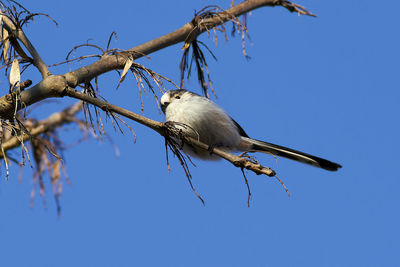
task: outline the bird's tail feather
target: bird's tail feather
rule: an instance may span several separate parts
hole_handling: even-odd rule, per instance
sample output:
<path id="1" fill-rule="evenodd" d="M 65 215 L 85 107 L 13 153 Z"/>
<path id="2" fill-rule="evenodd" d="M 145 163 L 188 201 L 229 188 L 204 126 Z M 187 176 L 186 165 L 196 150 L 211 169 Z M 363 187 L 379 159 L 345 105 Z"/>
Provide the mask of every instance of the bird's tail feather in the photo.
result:
<path id="1" fill-rule="evenodd" d="M 308 164 L 325 169 L 331 171 L 335 171 L 342 167 L 342 166 L 338 164 L 325 159 L 321 158 L 302 152 L 296 150 L 281 146 L 266 142 L 253 139 L 252 138 L 242 137 L 245 142 L 249 142 L 251 144 L 250 151 L 254 151 L 270 153 L 274 155 L 280 156 L 297 161 Z"/>

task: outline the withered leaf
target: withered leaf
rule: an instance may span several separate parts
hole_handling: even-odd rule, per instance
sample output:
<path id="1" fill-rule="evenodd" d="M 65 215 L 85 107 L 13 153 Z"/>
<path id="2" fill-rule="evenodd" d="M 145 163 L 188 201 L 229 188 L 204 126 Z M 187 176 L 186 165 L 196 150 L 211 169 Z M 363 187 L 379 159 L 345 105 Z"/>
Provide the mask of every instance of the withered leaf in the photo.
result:
<path id="1" fill-rule="evenodd" d="M 14 59 L 12 64 L 10 73 L 9 78 L 10 84 L 12 88 L 14 88 L 19 87 L 20 79 L 20 72 L 19 63 L 17 59 Z"/>
<path id="2" fill-rule="evenodd" d="M 129 56 L 126 62 L 122 73 L 121 76 L 120 80 L 117 87 L 118 88 L 122 82 L 123 82 L 126 76 L 126 75 L 128 72 L 133 63 L 133 59 L 130 57 Z"/>
<path id="3" fill-rule="evenodd" d="M 3 43 L 3 52 L 2 54 L 4 62 L 7 63 L 9 62 L 8 52 L 9 48 L 9 34 L 7 30 L 3 27 L 2 30 L 2 40 L 1 40 Z"/>

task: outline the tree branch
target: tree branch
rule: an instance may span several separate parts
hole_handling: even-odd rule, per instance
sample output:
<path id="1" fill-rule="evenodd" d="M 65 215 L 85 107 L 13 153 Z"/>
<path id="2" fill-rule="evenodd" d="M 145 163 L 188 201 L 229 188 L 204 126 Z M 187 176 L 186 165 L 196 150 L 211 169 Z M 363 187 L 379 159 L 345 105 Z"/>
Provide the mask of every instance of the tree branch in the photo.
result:
<path id="1" fill-rule="evenodd" d="M 10 19 L 3 15 L 3 19 L 11 30 L 16 33 L 18 38 L 22 41 L 34 58 L 34 61 L 44 78 L 40 83 L 26 90 L 21 93 L 21 102 L 17 108 L 20 109 L 47 98 L 54 97 L 62 97 L 63 90 L 68 86 L 74 88 L 80 84 L 87 82 L 100 75 L 106 72 L 117 69 L 122 69 L 125 65 L 127 59 L 126 52 L 117 53 L 110 55 L 104 55 L 97 61 L 89 65 L 63 75 L 55 75 L 49 76 L 47 68 L 34 48 L 21 30 L 17 30 L 14 24 Z M 213 17 L 202 20 L 196 27 L 191 23 L 187 23 L 179 29 L 175 31 L 138 46 L 129 49 L 132 54 L 132 58 L 136 59 L 177 43 L 185 41 L 188 35 L 193 33 L 196 29 L 198 35 L 208 30 L 213 27 L 220 25 L 252 10 L 265 6 L 283 6 L 287 8 L 291 11 L 301 13 L 295 9 L 289 9 L 290 5 L 297 6 L 288 1 L 274 0 L 248 0 L 225 11 L 218 13 Z M 0 117 L 6 119 L 11 117 L 15 109 L 14 97 L 7 95 L 0 98 Z M 309 11 L 303 14 L 312 15 Z"/>
<path id="2" fill-rule="evenodd" d="M 105 111 L 110 112 L 114 112 L 148 127 L 156 131 L 161 134 L 165 133 L 164 132 L 164 123 L 152 120 L 140 115 L 120 107 L 101 100 L 88 95 L 71 88 L 66 88 L 64 92 L 65 96 L 67 96 L 78 99 L 91 104 L 100 108 Z"/>
<path id="3" fill-rule="evenodd" d="M 224 159 L 230 162 L 236 167 L 253 171 L 255 174 L 259 175 L 263 174 L 269 176 L 269 177 L 273 177 L 276 175 L 275 171 L 267 167 L 265 167 L 246 158 L 232 154 L 217 148 L 213 148 L 213 149 L 212 153 L 219 156 Z M 201 148 L 205 150 L 209 150 L 209 146 L 193 138 L 187 138 L 191 144 Z"/>
<path id="4" fill-rule="evenodd" d="M 46 65 L 35 48 L 29 40 L 21 28 L 17 27 L 16 26 L 14 22 L 7 16 L 3 14 L 1 14 L 4 25 L 7 29 L 15 38 L 19 39 L 26 48 L 31 55 L 33 59 L 33 63 L 37 68 L 40 72 L 43 78 L 45 78 L 50 75 L 50 73 Z"/>
<path id="5" fill-rule="evenodd" d="M 23 133 L 22 136 L 12 137 L 4 142 L 3 142 L 2 146 L 5 151 L 15 148 L 21 145 L 21 140 L 26 141 L 33 137 L 37 136 L 41 134 L 52 130 L 62 125 L 70 123 L 75 121 L 75 117 L 76 113 L 82 109 L 82 103 L 80 100 L 79 102 L 63 110 L 64 111 L 54 113 L 46 119 L 38 122 L 36 127 L 29 129 L 30 135 Z M 0 150 L 0 157 L 4 156 Z"/>
<path id="6" fill-rule="evenodd" d="M 289 11 L 312 16 L 313 14 L 305 10 L 301 13 L 299 9 L 290 9 L 291 5 L 299 6 L 288 1 L 274 0 L 247 0 L 222 12 L 217 13 L 214 17 L 203 20 L 199 25 L 195 26 L 191 22 L 187 23 L 177 30 L 130 49 L 129 51 L 133 52 L 133 59 L 137 59 L 178 43 L 185 41 L 188 36 L 196 30 L 196 36 L 210 29 L 251 11 L 266 6 L 285 6 Z M 81 68 L 69 73 L 67 76 L 68 85 L 74 88 L 79 84 L 89 81 L 95 77 L 111 70 L 123 68 L 127 59 L 119 54 L 113 55 L 108 55 L 104 56 L 98 61 L 88 66 Z"/>
<path id="7" fill-rule="evenodd" d="M 281 6 L 292 12 L 304 15 L 315 16 L 303 7 L 286 0 L 247 0 L 227 10 L 206 15 L 197 14 L 191 22 L 185 24 L 180 28 L 170 33 L 122 52 L 116 49 L 106 50 L 99 60 L 89 65 L 61 75 L 52 75 L 37 51 L 20 27 L 18 17 L 8 16 L 0 11 L 4 28 L 10 35 L 10 42 L 15 51 L 23 58 L 23 62 L 33 63 L 42 75 L 42 81 L 24 91 L 24 88 L 31 85 L 26 80 L 25 85 L 14 91 L 10 90 L 10 94 L 0 97 L 0 122 L 4 123 L 2 129 L 6 129 L 8 135 L 4 134 L 2 139 L 0 156 L 5 160 L 8 178 L 7 151 L 22 145 L 29 160 L 29 152 L 22 142 L 30 140 L 40 176 L 43 171 L 39 170 L 48 157 L 47 153 L 51 154 L 57 158 L 53 166 L 53 175 L 48 167 L 53 184 L 59 177 L 60 167 L 60 158 L 52 150 L 57 147 L 57 140 L 52 142 L 48 141 L 39 146 L 40 141 L 46 141 L 46 137 L 58 135 L 53 129 L 69 123 L 74 122 L 81 123 L 75 116 L 83 107 L 82 101 L 60 112 L 56 112 L 43 121 L 26 120 L 22 123 L 16 115 L 16 111 L 48 98 L 66 96 L 84 101 L 104 110 L 113 117 L 117 125 L 118 114 L 137 122 L 154 130 L 166 139 L 166 143 L 175 155 L 180 155 L 179 146 L 170 146 L 170 141 L 182 137 L 186 143 L 206 150 L 210 150 L 210 146 L 190 137 L 175 135 L 180 130 L 170 125 L 150 119 L 115 105 L 105 102 L 94 96 L 80 92 L 74 89 L 79 85 L 85 84 L 85 88 L 89 88 L 92 80 L 102 74 L 113 70 L 126 68 L 127 71 L 133 63 L 126 64 L 128 59 L 132 61 L 178 43 L 193 40 L 201 34 L 228 21 L 237 20 L 237 17 L 264 6 Z M 258 163 L 255 159 L 246 154 L 238 156 L 217 148 L 213 148 L 212 153 L 230 162 L 242 170 L 247 169 L 258 175 L 262 174 L 278 179 L 288 193 L 284 184 L 276 175 L 275 171 Z M 151 89 L 146 75 L 152 78 L 158 86 L 157 76 L 145 69 L 145 73 L 138 78 L 143 78 Z M 44 151 L 45 146 L 48 150 L 38 159 L 39 152 Z M 27 55 L 21 45 L 26 48 L 32 58 Z M 190 173 L 184 168 L 190 182 Z M 39 135 L 48 132 L 44 137 Z M 8 65 L 8 59 L 4 59 Z M 103 126 L 100 118 L 101 128 Z M 185 166 L 185 156 L 183 162 Z M 95 109 L 97 115 L 98 109 Z"/>
<path id="8" fill-rule="evenodd" d="M 64 95 L 84 101 L 100 108 L 108 112 L 114 112 L 150 128 L 154 130 L 163 136 L 171 135 L 171 133 L 165 125 L 164 123 L 152 120 L 128 110 L 106 102 L 70 88 L 65 88 Z M 18 137 L 13 137 L 6 141 L 2 144 L 4 151 L 12 149 L 19 146 L 21 144 L 21 140 L 26 141 L 32 136 L 37 136 L 42 133 L 49 131 L 64 124 L 73 122 L 75 118 L 75 114 L 82 109 L 82 102 L 78 102 L 78 103 L 60 112 L 55 113 L 46 119 L 39 122 L 37 127 L 30 130 L 30 136 L 25 133 Z M 252 171 L 258 175 L 263 174 L 272 177 L 276 174 L 272 169 L 251 161 L 243 157 L 232 154 L 217 148 L 213 148 L 213 153 L 230 162 L 235 166 L 243 169 L 247 169 Z M 190 143 L 203 149 L 208 150 L 210 146 L 190 137 L 185 137 Z M 4 156 L 0 151 L 0 157 Z"/>
<path id="9" fill-rule="evenodd" d="M 168 127 L 164 123 L 152 120 L 125 109 L 106 102 L 75 90 L 70 88 L 66 88 L 65 95 L 71 97 L 76 98 L 91 104 L 109 112 L 114 112 L 135 121 L 156 131 L 163 136 L 170 136 L 171 132 Z M 272 177 L 276 175 L 275 171 L 267 167 L 265 167 L 244 157 L 238 156 L 227 152 L 217 148 L 213 148 L 213 153 L 230 162 L 235 166 L 243 169 L 247 169 L 252 171 L 258 175 L 263 174 Z M 209 145 L 203 143 L 193 138 L 189 137 L 185 137 L 191 144 L 201 148 L 205 150 L 209 150 Z"/>
<path id="10" fill-rule="evenodd" d="M 113 112 L 131 119 L 156 131 L 163 136 L 169 136 L 170 133 L 164 123 L 152 120 L 125 109 L 72 89 L 80 84 L 85 83 L 106 72 L 124 67 L 127 59 L 126 51 L 109 55 L 104 55 L 94 63 L 63 75 L 51 75 L 46 66 L 33 46 L 26 37 L 22 30 L 17 29 L 9 18 L 3 15 L 3 20 L 7 26 L 25 46 L 33 57 L 35 66 L 39 69 L 43 77 L 42 81 L 29 89 L 21 92 L 20 103 L 15 103 L 13 95 L 6 95 L 0 98 L 0 117 L 7 119 L 13 114 L 16 104 L 18 109 L 25 107 L 47 98 L 69 96 L 87 102 L 108 112 Z M 288 1 L 278 0 L 249 0 L 218 13 L 212 17 L 200 20 L 198 24 L 187 23 L 177 30 L 128 50 L 134 60 L 154 52 L 186 40 L 189 35 L 196 37 L 202 33 L 255 9 L 265 6 L 282 6 L 293 12 L 306 15 L 313 15 L 302 7 Z M 230 162 L 237 167 L 250 170 L 258 174 L 264 174 L 268 176 L 276 176 L 274 171 L 244 157 L 234 155 L 216 148 L 212 152 Z M 68 109 L 56 114 L 41 122 L 39 126 L 31 130 L 31 135 L 35 136 L 61 124 L 70 122 L 71 115 L 76 113 L 81 107 L 72 109 Z M 21 141 L 14 137 L 3 143 L 3 148 L 7 150 L 18 146 Z M 207 150 L 209 146 L 192 138 L 188 137 L 190 143 Z M 30 136 L 23 134 L 23 140 L 27 140 Z"/>

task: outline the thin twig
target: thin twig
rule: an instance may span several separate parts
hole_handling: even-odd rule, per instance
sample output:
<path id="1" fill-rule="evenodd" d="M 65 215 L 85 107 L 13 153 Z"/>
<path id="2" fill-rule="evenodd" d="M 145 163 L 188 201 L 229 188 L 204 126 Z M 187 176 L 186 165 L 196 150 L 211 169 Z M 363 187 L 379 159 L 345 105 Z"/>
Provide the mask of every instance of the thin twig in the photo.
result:
<path id="1" fill-rule="evenodd" d="M 241 168 L 242 173 L 245 181 L 245 183 L 247 187 L 248 193 L 248 197 L 247 202 L 249 208 L 250 206 L 251 193 L 250 188 L 247 177 L 246 176 L 243 168 Z"/>

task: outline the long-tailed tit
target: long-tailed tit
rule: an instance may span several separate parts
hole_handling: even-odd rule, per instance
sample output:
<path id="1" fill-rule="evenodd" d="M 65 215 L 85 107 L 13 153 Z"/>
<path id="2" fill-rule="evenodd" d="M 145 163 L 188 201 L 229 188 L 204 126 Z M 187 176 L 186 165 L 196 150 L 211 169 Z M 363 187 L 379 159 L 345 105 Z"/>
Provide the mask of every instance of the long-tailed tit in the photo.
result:
<path id="1" fill-rule="evenodd" d="M 163 95 L 160 102 L 167 122 L 175 122 L 177 127 L 189 136 L 198 140 L 208 145 L 212 148 L 215 147 L 227 151 L 237 151 L 262 152 L 284 157 L 335 172 L 341 165 L 318 157 L 285 147 L 257 140 L 250 138 L 239 124 L 235 121 L 221 108 L 217 104 L 206 98 L 186 90 L 181 89 L 179 90 L 170 90 Z M 218 157 L 206 150 L 190 145 L 184 145 L 183 148 L 185 152 L 192 156 L 210 160 L 218 159 Z"/>

